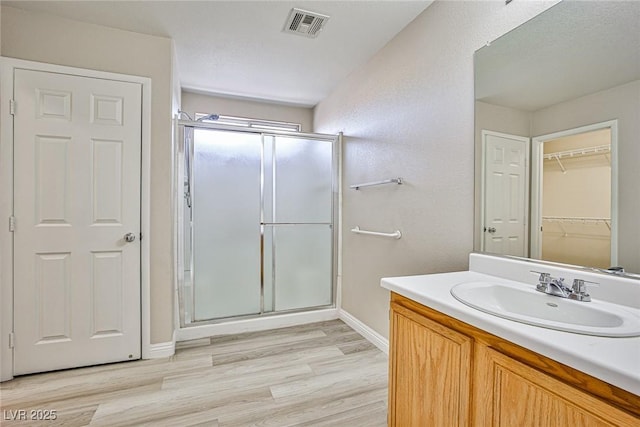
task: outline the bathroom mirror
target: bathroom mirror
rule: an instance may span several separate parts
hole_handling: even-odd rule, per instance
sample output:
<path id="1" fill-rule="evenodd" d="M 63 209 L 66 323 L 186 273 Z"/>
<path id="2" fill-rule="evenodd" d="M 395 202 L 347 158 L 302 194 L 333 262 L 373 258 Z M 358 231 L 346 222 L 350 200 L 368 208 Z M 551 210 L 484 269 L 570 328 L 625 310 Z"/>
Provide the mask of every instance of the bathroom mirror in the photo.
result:
<path id="1" fill-rule="evenodd" d="M 597 268 L 620 265 L 629 273 L 640 273 L 640 2 L 581 2 L 565 1 L 555 5 L 526 23 L 479 49 L 475 55 L 475 250 Z"/>

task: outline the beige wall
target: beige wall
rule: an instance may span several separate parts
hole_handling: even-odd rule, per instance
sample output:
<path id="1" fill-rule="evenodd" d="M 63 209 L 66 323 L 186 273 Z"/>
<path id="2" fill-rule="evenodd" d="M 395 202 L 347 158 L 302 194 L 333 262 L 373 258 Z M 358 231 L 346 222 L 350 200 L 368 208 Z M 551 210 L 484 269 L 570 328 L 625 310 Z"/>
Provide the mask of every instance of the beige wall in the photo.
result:
<path id="1" fill-rule="evenodd" d="M 171 223 L 171 147 L 172 139 L 171 120 L 172 98 L 172 45 L 169 39 L 144 35 L 60 18 L 49 15 L 25 11 L 3 6 L 1 18 L 1 44 L 0 53 L 4 56 L 34 61 L 148 77 L 152 78 L 151 147 L 151 290 L 151 343 L 171 341 L 173 332 L 173 305 Z"/>
<path id="2" fill-rule="evenodd" d="M 182 97 L 182 91 L 180 81 L 180 77 L 179 68 L 177 60 L 177 54 L 175 46 L 175 42 L 171 39 L 171 50 L 172 72 L 171 76 L 172 88 L 172 106 L 171 111 L 172 117 L 178 114 L 181 107 Z"/>
<path id="3" fill-rule="evenodd" d="M 618 237 L 619 255 L 618 264 L 633 272 L 640 273 L 640 227 L 639 222 L 640 212 L 640 169 L 638 165 L 640 161 L 640 80 L 543 109 L 535 112 L 532 119 L 532 136 L 538 136 L 615 119 L 618 119 L 618 214 L 620 232 Z"/>
<path id="4" fill-rule="evenodd" d="M 301 124 L 303 132 L 311 132 L 313 128 L 313 110 L 309 108 L 235 98 L 223 97 L 183 91 L 182 96 L 182 110 L 186 112 L 193 118 L 196 112 L 201 113 L 208 113 L 243 117 L 257 119 L 281 121 Z"/>
<path id="5" fill-rule="evenodd" d="M 494 105 L 483 102 L 475 101 L 475 119 L 476 123 L 475 128 L 475 140 L 479 143 L 482 130 L 487 130 L 525 137 L 530 136 L 531 128 L 532 113 L 507 107 Z"/>
<path id="6" fill-rule="evenodd" d="M 344 173 L 342 307 L 383 336 L 388 336 L 388 292 L 380 288 L 380 277 L 461 270 L 468 268 L 468 255 L 473 245 L 474 189 L 474 118 L 473 55 L 475 50 L 546 9 L 556 2 L 513 2 L 506 6 L 503 1 L 483 2 L 436 2 L 429 7 L 364 66 L 352 74 L 327 98 L 316 107 L 314 118 L 315 131 L 327 133 L 345 132 L 343 167 Z M 382 186 L 355 191 L 348 188 L 350 184 L 398 176 L 405 178 L 406 185 Z M 398 240 L 355 235 L 348 230 L 357 225 L 363 228 L 384 231 L 402 230 L 403 238 Z"/>

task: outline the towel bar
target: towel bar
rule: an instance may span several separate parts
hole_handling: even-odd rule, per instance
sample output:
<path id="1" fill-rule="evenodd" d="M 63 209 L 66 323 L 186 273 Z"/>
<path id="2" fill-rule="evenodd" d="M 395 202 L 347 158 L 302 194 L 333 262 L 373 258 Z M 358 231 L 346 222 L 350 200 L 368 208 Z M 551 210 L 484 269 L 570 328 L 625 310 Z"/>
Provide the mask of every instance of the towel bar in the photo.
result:
<path id="1" fill-rule="evenodd" d="M 377 232 L 373 231 L 361 230 L 358 225 L 354 228 L 350 230 L 356 234 L 375 235 L 373 236 L 388 237 L 398 239 L 402 237 L 400 230 L 396 230 L 395 232 L 391 233 Z"/>
<path id="2" fill-rule="evenodd" d="M 395 183 L 399 185 L 403 184 L 403 179 L 400 177 L 396 178 L 394 178 L 385 180 L 377 181 L 351 185 L 350 188 L 357 190 L 358 190 L 363 187 L 373 186 L 386 184 L 390 184 Z"/>

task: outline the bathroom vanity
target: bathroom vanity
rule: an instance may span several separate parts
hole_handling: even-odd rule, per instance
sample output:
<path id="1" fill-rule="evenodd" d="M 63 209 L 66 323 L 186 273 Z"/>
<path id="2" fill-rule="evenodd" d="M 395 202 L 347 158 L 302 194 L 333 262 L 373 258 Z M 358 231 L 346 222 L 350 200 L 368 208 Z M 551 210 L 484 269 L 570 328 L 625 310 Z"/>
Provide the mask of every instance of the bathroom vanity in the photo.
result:
<path id="1" fill-rule="evenodd" d="M 470 271 L 382 279 L 382 286 L 391 291 L 389 418 L 389 426 L 542 426 L 640 426 L 640 332 L 635 333 L 640 324 L 640 281 L 532 261 L 474 253 L 470 255 Z M 542 303 L 550 309 L 564 310 L 565 304 L 592 304 L 588 302 L 572 301 L 534 291 L 539 278 L 531 270 L 570 280 L 576 279 L 600 284 L 589 290 L 594 302 L 610 303 L 627 316 L 626 320 L 605 325 L 604 330 L 588 325 L 579 333 L 562 330 L 561 316 L 548 323 L 556 329 L 524 323 L 527 318 L 515 321 L 471 307 L 455 298 L 450 290 L 456 286 L 471 283 L 503 285 L 522 289 L 523 293 L 514 296 L 532 299 L 519 307 Z M 571 314 L 566 321 L 580 327 L 583 321 Z M 607 334 L 606 328 L 614 335 L 623 327 L 628 329 L 621 334 L 630 336 L 598 336 Z M 498 313 L 502 308 L 497 302 L 493 307 Z M 517 312 L 507 304 L 501 305 Z M 540 295 L 542 301 L 534 301 Z"/>

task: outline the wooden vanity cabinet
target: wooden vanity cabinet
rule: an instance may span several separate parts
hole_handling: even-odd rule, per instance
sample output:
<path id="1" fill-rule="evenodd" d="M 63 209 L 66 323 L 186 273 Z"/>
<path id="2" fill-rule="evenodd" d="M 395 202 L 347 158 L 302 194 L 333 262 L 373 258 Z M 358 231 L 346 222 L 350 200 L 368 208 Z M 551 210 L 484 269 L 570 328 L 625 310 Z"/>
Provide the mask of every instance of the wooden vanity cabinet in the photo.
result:
<path id="1" fill-rule="evenodd" d="M 516 345 L 396 294 L 392 292 L 391 315 L 389 405 L 389 426 L 405 427 L 422 426 L 474 426 L 517 426 L 560 427 L 601 426 L 640 427 L 640 397 Z"/>
<path id="2" fill-rule="evenodd" d="M 593 396 L 554 378 L 534 368 L 530 367 L 484 345 L 477 345 L 475 355 L 476 364 L 475 391 L 474 426 L 634 426 L 640 426 L 640 420 Z"/>
<path id="3" fill-rule="evenodd" d="M 392 314 L 393 345 L 390 349 L 391 377 L 389 399 L 395 403 L 389 407 L 390 426 L 445 426 L 468 425 L 470 396 L 472 339 L 451 329 L 445 327 L 403 307 L 395 307 Z"/>

